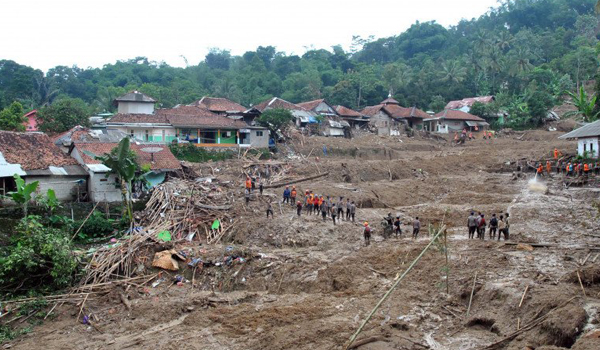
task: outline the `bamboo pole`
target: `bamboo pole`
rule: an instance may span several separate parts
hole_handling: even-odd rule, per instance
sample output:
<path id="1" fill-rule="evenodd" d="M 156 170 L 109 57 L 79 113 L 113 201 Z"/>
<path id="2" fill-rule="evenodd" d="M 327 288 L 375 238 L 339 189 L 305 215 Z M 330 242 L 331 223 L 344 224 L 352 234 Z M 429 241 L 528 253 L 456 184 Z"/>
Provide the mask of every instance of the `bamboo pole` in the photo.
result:
<path id="1" fill-rule="evenodd" d="M 71 241 L 75 238 L 85 224 L 91 216 L 100 202 L 97 202 L 93 208 L 89 213 L 78 229 L 75 233 L 71 238 Z"/>
<path id="2" fill-rule="evenodd" d="M 466 315 L 468 318 L 469 316 L 472 303 L 472 299 L 474 294 L 474 290 L 476 285 L 477 276 L 478 272 L 476 271 L 474 278 L 472 290 L 470 296 L 469 303 Z"/>
<path id="3" fill-rule="evenodd" d="M 350 349 L 353 343 L 371 318 L 383 303 L 412 269 L 441 234 L 445 230 L 445 226 L 442 226 L 439 230 L 437 234 L 433 237 L 429 243 L 415 259 L 407 269 L 396 281 L 392 286 L 384 295 L 379 301 L 374 308 L 360 326 L 350 339 L 348 344 L 345 348 L 346 350 Z"/>
<path id="4" fill-rule="evenodd" d="M 520 309 L 522 305 L 527 292 L 529 287 L 529 285 L 527 285 L 525 289 L 519 304 L 518 306 Z"/>

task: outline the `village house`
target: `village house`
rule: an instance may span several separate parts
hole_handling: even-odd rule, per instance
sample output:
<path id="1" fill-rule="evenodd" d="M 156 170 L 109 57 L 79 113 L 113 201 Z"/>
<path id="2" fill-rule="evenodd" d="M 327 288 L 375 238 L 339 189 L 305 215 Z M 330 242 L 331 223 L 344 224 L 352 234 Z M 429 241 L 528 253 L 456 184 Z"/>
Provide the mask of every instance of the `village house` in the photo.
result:
<path id="1" fill-rule="evenodd" d="M 298 103 L 297 105 L 307 110 L 312 112 L 316 115 L 327 116 L 331 116 L 335 117 L 338 116 L 337 111 L 323 99 L 313 100 L 313 101 Z"/>
<path id="2" fill-rule="evenodd" d="M 39 131 L 38 127 L 38 123 L 37 110 L 33 110 L 23 115 L 26 120 L 23 124 L 26 128 L 26 132 L 37 132 Z"/>
<path id="3" fill-rule="evenodd" d="M 17 189 L 13 175 L 17 174 L 23 178 L 26 183 L 39 182 L 38 193 L 45 194 L 48 189 L 54 189 L 57 199 L 63 201 L 86 201 L 88 174 L 75 160 L 62 152 L 47 135 L 40 133 L 23 133 L 4 131 L 0 131 L 0 196 Z"/>
<path id="4" fill-rule="evenodd" d="M 208 109 L 197 106 L 179 106 L 169 109 L 154 109 L 152 104 L 152 109 L 144 110 L 152 113 L 118 113 L 106 122 L 107 130 L 117 130 L 129 135 L 137 141 L 147 143 L 167 144 L 174 142 L 189 142 L 201 147 L 251 147 L 264 148 L 268 147 L 269 133 L 267 128 L 249 125 L 242 119 L 245 112 L 242 112 L 242 118 L 230 117 L 213 113 Z M 221 114 L 227 114 L 230 107 L 220 99 L 221 106 L 217 107 L 217 103 L 211 103 L 211 108 L 221 110 Z M 132 105 L 131 98 L 126 98 L 127 109 L 140 110 L 142 107 Z M 140 100 L 152 99 L 144 96 L 135 99 Z M 210 100 L 204 100 L 204 105 Z M 237 109 L 244 108 L 240 105 Z"/>
<path id="5" fill-rule="evenodd" d="M 208 110 L 215 114 L 228 117 L 232 119 L 243 120 L 246 124 L 251 126 L 255 125 L 254 121 L 260 114 L 260 112 L 254 108 L 249 109 L 237 103 L 225 98 L 205 97 L 189 105 Z"/>
<path id="6" fill-rule="evenodd" d="M 599 159 L 599 152 L 600 124 L 600 120 L 592 122 L 559 137 L 559 139 L 577 140 L 577 152 L 580 157 L 589 158 Z"/>
<path id="7" fill-rule="evenodd" d="M 61 148 L 65 154 L 69 152 L 74 143 L 79 142 L 94 142 L 113 143 L 117 143 L 129 135 L 119 130 L 113 129 L 110 130 L 106 129 L 92 129 L 81 126 L 76 126 L 71 129 L 63 133 L 58 135 L 53 138 L 54 144 Z"/>
<path id="8" fill-rule="evenodd" d="M 423 120 L 429 116 L 427 113 L 415 107 L 406 108 L 400 106 L 399 102 L 389 96 L 379 104 L 375 106 L 370 106 L 363 109 L 360 113 L 369 117 L 370 119 L 370 124 L 376 128 L 379 135 L 399 135 L 401 126 L 419 129 L 422 129 L 423 125 Z"/>
<path id="9" fill-rule="evenodd" d="M 340 118 L 339 117 L 337 111 L 323 99 L 320 99 L 312 101 L 296 104 L 299 106 L 309 111 L 322 118 L 320 125 L 319 131 L 323 136 L 350 137 L 350 131 L 349 133 L 350 124 L 346 121 Z"/>
<path id="10" fill-rule="evenodd" d="M 315 118 L 316 114 L 302 107 L 284 100 L 277 97 L 274 97 L 270 99 L 265 101 L 253 107 L 261 113 L 267 110 L 272 109 L 284 109 L 289 110 L 294 117 L 297 127 L 305 127 L 309 124 L 315 124 L 319 121 Z"/>
<path id="11" fill-rule="evenodd" d="M 77 163 L 81 164 L 89 175 L 89 179 L 88 183 L 90 196 L 90 200 L 94 202 L 118 202 L 122 200 L 121 184 L 118 181 L 116 175 L 110 173 L 111 169 L 107 167 L 96 158 L 110 153 L 114 148 L 118 147 L 118 143 L 88 142 L 75 142 L 70 154 Z M 166 145 L 160 146 L 131 143 L 131 150 L 136 154 L 138 163 L 142 167 L 148 167 L 151 171 L 144 175 L 151 186 L 157 185 L 165 181 L 167 174 L 181 169 L 181 164 L 174 156 Z M 133 186 L 138 189 L 133 191 L 138 194 L 142 192 L 141 186 Z"/>
<path id="12" fill-rule="evenodd" d="M 475 97 L 465 98 L 461 100 L 450 101 L 446 106 L 445 109 L 455 110 L 459 110 L 463 112 L 469 113 L 471 108 L 474 103 L 479 102 L 483 104 L 488 104 L 496 100 L 494 96 L 482 96 L 480 97 Z"/>
<path id="13" fill-rule="evenodd" d="M 489 125 L 483 118 L 458 110 L 451 110 L 447 109 L 436 114 L 431 118 L 425 119 L 425 129 L 431 132 L 441 133 L 460 132 L 464 129 L 471 131 L 478 131 L 485 130 Z"/>
<path id="14" fill-rule="evenodd" d="M 334 107 L 334 108 L 339 116 L 345 121 L 349 123 L 352 128 L 359 129 L 363 128 L 369 124 L 369 117 L 365 116 L 358 112 L 344 106 L 338 105 Z"/>
<path id="15" fill-rule="evenodd" d="M 126 94 L 115 99 L 113 103 L 117 106 L 117 110 L 119 114 L 151 114 L 154 112 L 154 108 L 156 101 L 152 98 L 140 92 L 136 91 L 131 91 Z"/>

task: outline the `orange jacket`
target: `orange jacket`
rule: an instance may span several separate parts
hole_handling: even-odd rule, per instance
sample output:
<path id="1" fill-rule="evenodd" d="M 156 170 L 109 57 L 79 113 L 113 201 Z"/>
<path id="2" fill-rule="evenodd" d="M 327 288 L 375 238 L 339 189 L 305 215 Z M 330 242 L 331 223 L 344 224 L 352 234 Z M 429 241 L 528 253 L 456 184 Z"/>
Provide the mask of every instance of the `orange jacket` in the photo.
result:
<path id="1" fill-rule="evenodd" d="M 584 171 L 587 172 L 589 171 L 589 166 L 586 162 L 586 164 L 584 164 Z"/>
<path id="2" fill-rule="evenodd" d="M 558 153 L 559 153 L 557 149 L 555 147 L 554 154 L 554 158 L 557 159 L 558 159 Z"/>
<path id="3" fill-rule="evenodd" d="M 321 196 L 318 200 L 318 204 L 319 206 L 323 204 L 324 200 Z"/>
<path id="4" fill-rule="evenodd" d="M 245 183 L 245 185 L 247 189 L 251 189 L 252 187 L 252 183 L 250 179 L 247 179 Z"/>
<path id="5" fill-rule="evenodd" d="M 547 161 L 546 165 L 546 169 L 549 174 L 551 171 L 551 165 L 550 161 Z"/>
<path id="6" fill-rule="evenodd" d="M 311 198 L 310 195 L 307 199 L 307 204 L 312 205 L 313 203 L 313 198 Z"/>
<path id="7" fill-rule="evenodd" d="M 543 165 L 542 167 L 541 163 L 537 169 L 537 173 L 540 173 L 540 175 L 543 171 Z"/>
<path id="8" fill-rule="evenodd" d="M 297 192 L 294 188 L 291 192 L 291 197 L 295 197 L 297 196 Z"/>

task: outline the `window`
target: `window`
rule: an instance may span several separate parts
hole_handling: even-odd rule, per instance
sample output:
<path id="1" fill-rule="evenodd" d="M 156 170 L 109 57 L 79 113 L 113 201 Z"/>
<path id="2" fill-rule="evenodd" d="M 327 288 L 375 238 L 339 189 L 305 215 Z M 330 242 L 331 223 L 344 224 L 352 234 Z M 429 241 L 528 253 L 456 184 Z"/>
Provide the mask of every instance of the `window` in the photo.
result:
<path id="1" fill-rule="evenodd" d="M 583 145 L 583 149 L 584 153 L 587 152 L 587 145 L 585 142 Z"/>
<path id="2" fill-rule="evenodd" d="M 263 131 L 256 131 L 256 136 L 262 137 L 263 135 Z"/>
<path id="3" fill-rule="evenodd" d="M 131 137 L 134 137 L 134 130 L 129 130 L 129 133 Z"/>
<path id="4" fill-rule="evenodd" d="M 592 143 L 590 143 L 590 154 L 593 158 L 595 156 L 594 151 L 594 146 L 593 148 L 594 144 Z"/>
<path id="5" fill-rule="evenodd" d="M 148 130 L 145 130 L 145 141 L 149 141 L 150 137 L 149 132 Z"/>
<path id="6" fill-rule="evenodd" d="M 232 137 L 232 132 L 230 131 L 224 131 L 221 136 L 225 138 L 229 138 Z"/>

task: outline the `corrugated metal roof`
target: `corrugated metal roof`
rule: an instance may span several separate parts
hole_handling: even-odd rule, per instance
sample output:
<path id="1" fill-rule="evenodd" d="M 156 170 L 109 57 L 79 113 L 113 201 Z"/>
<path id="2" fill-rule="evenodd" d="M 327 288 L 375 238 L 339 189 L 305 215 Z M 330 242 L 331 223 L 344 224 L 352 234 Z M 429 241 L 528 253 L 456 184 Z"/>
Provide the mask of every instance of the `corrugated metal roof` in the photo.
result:
<path id="1" fill-rule="evenodd" d="M 573 139 L 578 138 L 595 137 L 600 136 L 600 120 L 587 124 L 577 129 L 559 137 L 559 139 Z"/>

